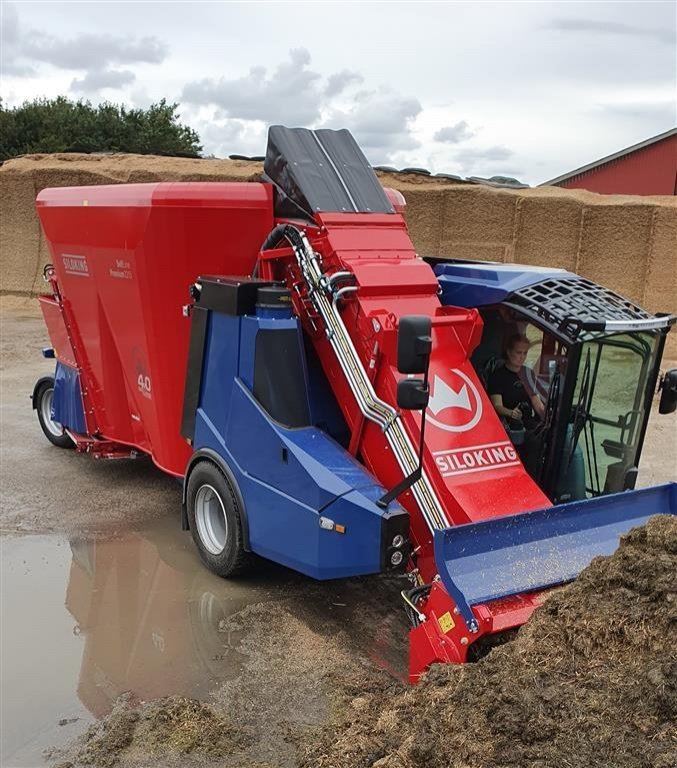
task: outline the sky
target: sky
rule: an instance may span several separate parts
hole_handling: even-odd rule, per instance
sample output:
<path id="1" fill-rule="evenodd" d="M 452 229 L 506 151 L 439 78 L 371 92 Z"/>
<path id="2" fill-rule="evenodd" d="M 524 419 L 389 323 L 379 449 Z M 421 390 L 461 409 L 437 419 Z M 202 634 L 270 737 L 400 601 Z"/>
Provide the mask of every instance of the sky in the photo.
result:
<path id="1" fill-rule="evenodd" d="M 163 98 L 179 104 L 180 119 L 198 131 L 205 155 L 264 155 L 268 125 L 350 128 L 372 165 L 413 166 L 464 176 L 511 176 L 535 185 L 676 126 L 677 2 L 423 2 L 199 2 L 83 2 L 0 0 L 2 43 L 0 50 L 0 94 L 6 108 L 37 97 L 59 96 L 144 107 Z"/>

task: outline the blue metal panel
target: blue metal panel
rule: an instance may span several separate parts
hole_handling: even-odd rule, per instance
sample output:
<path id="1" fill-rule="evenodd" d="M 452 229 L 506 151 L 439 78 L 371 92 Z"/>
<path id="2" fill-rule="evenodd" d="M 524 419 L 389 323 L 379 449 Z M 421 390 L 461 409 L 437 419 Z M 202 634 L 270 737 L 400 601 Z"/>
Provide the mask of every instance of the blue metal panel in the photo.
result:
<path id="1" fill-rule="evenodd" d="M 206 336 L 201 385 L 199 405 L 206 412 L 220 434 L 225 434 L 226 430 L 233 382 L 237 374 L 241 317 L 210 312 Z"/>
<path id="2" fill-rule="evenodd" d="M 289 430 L 269 420 L 239 380 L 233 392 L 232 419 L 227 436 L 220 435 L 202 408 L 197 413 L 194 448 L 212 448 L 224 459 L 234 474 L 245 503 L 251 550 L 258 554 L 317 579 L 338 578 L 379 572 L 381 520 L 385 513 L 375 503 L 385 491 L 365 469 L 327 435 L 313 427 Z M 320 528 L 320 516 L 326 516 L 346 526 L 345 535 Z M 287 461 L 283 461 L 282 448 L 287 451 Z"/>
<path id="3" fill-rule="evenodd" d="M 394 504 L 387 513 L 375 504 L 385 491 L 369 472 L 328 435 L 316 427 L 289 429 L 272 420 L 252 395 L 255 341 L 259 330 L 298 328 L 296 320 L 249 318 L 229 318 L 211 312 L 200 401 L 196 416 L 194 450 L 209 448 L 217 452 L 231 469 L 244 500 L 251 549 L 256 553 L 318 579 L 338 578 L 379 572 L 381 568 L 381 531 L 383 518 L 395 513 L 405 514 Z M 345 534 L 320 527 L 320 516 L 328 517 L 345 526 Z M 239 346 L 232 340 L 241 331 Z M 243 377 L 237 377 L 237 366 Z"/>
<path id="4" fill-rule="evenodd" d="M 455 527 L 435 532 L 435 558 L 443 584 L 456 603 L 469 627 L 475 622 L 470 606 L 514 594 L 546 588 L 572 580 L 586 567 L 595 556 L 612 554 L 618 546 L 620 536 L 634 527 L 643 525 L 652 516 L 658 514 L 677 514 L 677 483 L 673 483 L 563 504 L 549 508 Z"/>
<path id="5" fill-rule="evenodd" d="M 52 408 L 52 418 L 66 428 L 80 434 L 86 434 L 87 430 L 84 411 L 79 374 L 77 370 L 60 362 L 56 362 L 55 381 Z"/>
<path id="6" fill-rule="evenodd" d="M 435 265 L 434 270 L 441 288 L 440 301 L 445 305 L 472 308 L 501 303 L 510 293 L 552 278 L 577 277 L 565 270 L 514 264 L 476 263 L 451 263 Z"/>
<path id="7" fill-rule="evenodd" d="M 306 362 L 308 379 L 308 391 L 311 419 L 311 423 L 329 434 L 344 447 L 348 446 L 350 439 L 350 431 L 319 361 L 310 342 L 305 345 L 306 351 L 305 358 Z"/>
<path id="8" fill-rule="evenodd" d="M 337 497 L 357 487 L 377 483 L 356 460 L 322 431 L 314 427 L 289 429 L 273 421 L 239 380 L 235 384 L 230 419 L 225 441 L 236 461 L 251 475 L 316 509 L 320 509 Z"/>

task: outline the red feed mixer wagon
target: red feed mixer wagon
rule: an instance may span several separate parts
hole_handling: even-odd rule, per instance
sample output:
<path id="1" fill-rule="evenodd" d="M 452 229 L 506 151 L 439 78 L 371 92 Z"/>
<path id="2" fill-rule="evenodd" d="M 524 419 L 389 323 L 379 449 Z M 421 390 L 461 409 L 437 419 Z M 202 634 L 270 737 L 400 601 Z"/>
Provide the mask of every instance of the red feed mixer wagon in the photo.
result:
<path id="1" fill-rule="evenodd" d="M 234 576 L 263 556 L 320 580 L 386 572 L 407 572 L 410 584 L 401 594 L 410 622 L 410 674 L 413 682 L 434 662 L 463 662 L 480 654 L 488 638 L 525 623 L 548 589 L 571 580 L 595 555 L 613 552 L 621 534 L 656 513 L 677 513 L 677 483 L 633 490 L 653 395 L 660 388 L 662 414 L 676 410 L 677 370 L 659 379 L 660 354 L 674 317 L 648 313 L 609 290 L 567 271 L 468 261 L 418 258 L 406 228 L 402 195 L 382 187 L 348 131 L 271 128 L 261 183 L 172 183 L 45 189 L 36 204 L 53 260 L 44 272 L 51 291 L 39 298 L 52 344 L 43 354 L 56 360 L 55 374 L 38 380 L 32 398 L 44 433 L 55 444 L 106 459 L 148 454 L 159 468 L 183 481 L 182 527 L 190 530 L 204 565 L 223 577 Z M 505 366 L 504 345 L 516 333 L 528 339 L 527 359 L 519 374 L 529 386 L 537 412 L 509 422 L 500 418 L 486 390 L 493 373 Z"/>

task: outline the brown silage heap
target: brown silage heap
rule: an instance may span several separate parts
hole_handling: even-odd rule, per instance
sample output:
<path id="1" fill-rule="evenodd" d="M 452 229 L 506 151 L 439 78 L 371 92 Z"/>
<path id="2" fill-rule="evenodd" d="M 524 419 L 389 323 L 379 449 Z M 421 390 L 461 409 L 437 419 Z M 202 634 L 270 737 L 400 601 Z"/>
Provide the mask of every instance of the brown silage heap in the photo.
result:
<path id="1" fill-rule="evenodd" d="M 554 592 L 513 641 L 495 649 L 477 664 L 436 666 L 423 683 L 392 698 L 366 694 L 360 697 L 359 706 L 347 699 L 337 710 L 336 719 L 315 739 L 305 743 L 300 764 L 305 768 L 642 768 L 673 768 L 677 761 L 677 520 L 666 516 L 651 519 L 646 527 L 631 531 L 611 558 L 597 558 L 573 584 Z"/>

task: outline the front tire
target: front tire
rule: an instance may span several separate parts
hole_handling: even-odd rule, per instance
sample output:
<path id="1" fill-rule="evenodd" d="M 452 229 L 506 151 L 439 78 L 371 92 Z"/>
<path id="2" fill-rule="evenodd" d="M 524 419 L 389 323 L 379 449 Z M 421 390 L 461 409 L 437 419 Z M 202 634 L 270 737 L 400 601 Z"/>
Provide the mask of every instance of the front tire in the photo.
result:
<path id="1" fill-rule="evenodd" d="M 61 448 L 74 448 L 74 443 L 66 432 L 63 426 L 52 417 L 52 408 L 54 389 L 54 381 L 49 379 L 42 382 L 38 387 L 35 393 L 34 400 L 34 405 L 37 411 L 38 419 L 43 432 L 49 441 L 54 445 Z"/>
<path id="2" fill-rule="evenodd" d="M 245 551 L 241 514 L 237 498 L 228 480 L 221 470 L 209 460 L 197 462 L 190 475 L 187 487 L 186 500 L 188 520 L 192 536 L 202 561 L 214 573 L 224 578 L 235 576 L 245 571 L 250 563 L 251 556 Z"/>

